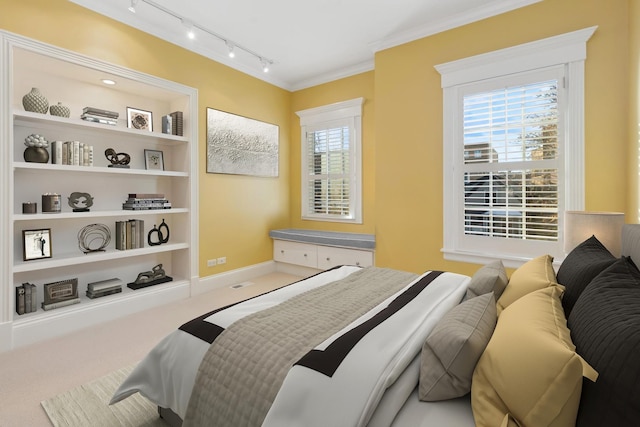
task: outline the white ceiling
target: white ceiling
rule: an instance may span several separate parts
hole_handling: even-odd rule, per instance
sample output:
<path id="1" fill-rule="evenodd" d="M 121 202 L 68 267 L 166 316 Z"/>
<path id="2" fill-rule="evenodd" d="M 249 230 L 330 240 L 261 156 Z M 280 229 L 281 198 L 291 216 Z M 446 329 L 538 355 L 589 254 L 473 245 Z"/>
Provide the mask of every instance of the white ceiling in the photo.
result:
<path id="1" fill-rule="evenodd" d="M 293 91 L 373 69 L 375 52 L 534 3 L 542 0 L 271 0 L 137 0 L 136 13 L 129 12 L 130 0 L 69 0 L 82 6 L 285 89 Z M 180 17 L 196 25 L 196 38 L 192 41 L 186 37 L 187 28 L 182 24 Z M 228 58 L 228 47 L 222 39 L 236 45 L 236 58 Z M 268 73 L 264 73 L 258 56 L 273 62 Z"/>

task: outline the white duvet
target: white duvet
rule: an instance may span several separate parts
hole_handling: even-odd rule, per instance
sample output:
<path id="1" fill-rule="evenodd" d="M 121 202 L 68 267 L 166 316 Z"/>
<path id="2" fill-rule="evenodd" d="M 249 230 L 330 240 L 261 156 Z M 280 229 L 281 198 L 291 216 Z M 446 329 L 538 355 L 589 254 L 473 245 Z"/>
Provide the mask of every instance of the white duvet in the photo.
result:
<path id="1" fill-rule="evenodd" d="M 461 301 L 470 280 L 468 276 L 445 272 L 440 275 L 406 305 L 365 335 L 349 352 L 331 377 L 298 364 L 290 369 L 262 426 L 344 426 L 389 425 L 417 383 L 418 379 L 398 382 L 397 387 L 392 386 L 419 353 L 425 339 L 441 317 Z M 200 362 L 210 345 L 182 330 L 176 330 L 160 342 L 140 363 L 116 391 L 110 403 L 115 403 L 137 392 L 159 406 L 171 409 L 184 419 Z M 274 306 L 295 295 L 345 277 L 361 268 L 344 265 L 253 299 L 248 300 L 211 315 L 205 320 L 224 328 L 246 315 Z M 316 349 L 324 349 L 345 332 L 364 322 L 385 308 L 400 294 L 428 273 L 424 274 L 343 330 L 318 345 Z M 392 395 L 385 396 L 380 411 L 375 411 L 388 389 Z"/>

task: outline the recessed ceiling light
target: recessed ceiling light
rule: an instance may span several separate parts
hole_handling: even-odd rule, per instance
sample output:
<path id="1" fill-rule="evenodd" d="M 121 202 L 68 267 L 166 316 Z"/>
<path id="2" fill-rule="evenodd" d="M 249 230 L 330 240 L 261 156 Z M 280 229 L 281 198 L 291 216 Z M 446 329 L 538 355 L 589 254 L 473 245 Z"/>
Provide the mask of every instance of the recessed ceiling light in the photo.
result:
<path id="1" fill-rule="evenodd" d="M 113 80 L 109 79 L 102 79 L 102 82 L 107 85 L 114 85 L 117 83 Z"/>

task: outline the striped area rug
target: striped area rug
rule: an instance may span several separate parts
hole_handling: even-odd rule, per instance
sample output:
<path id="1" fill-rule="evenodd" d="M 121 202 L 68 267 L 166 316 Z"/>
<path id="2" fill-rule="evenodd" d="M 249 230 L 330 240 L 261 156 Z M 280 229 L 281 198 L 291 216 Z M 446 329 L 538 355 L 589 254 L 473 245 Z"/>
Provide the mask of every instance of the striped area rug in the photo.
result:
<path id="1" fill-rule="evenodd" d="M 116 389 L 132 370 L 135 365 L 121 369 L 91 382 L 41 402 L 44 409 L 52 423 L 56 427 L 84 427 L 88 426 L 103 427 L 115 427 L 119 426 L 136 427 L 164 427 L 168 426 L 159 417 L 156 406 L 137 393 L 109 407 L 108 403 Z"/>

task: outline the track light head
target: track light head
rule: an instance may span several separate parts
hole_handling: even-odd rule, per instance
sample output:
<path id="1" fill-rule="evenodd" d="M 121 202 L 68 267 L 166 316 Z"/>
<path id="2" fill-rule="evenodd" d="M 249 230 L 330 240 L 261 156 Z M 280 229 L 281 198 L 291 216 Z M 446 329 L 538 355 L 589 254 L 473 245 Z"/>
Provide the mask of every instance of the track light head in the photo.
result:
<path id="1" fill-rule="evenodd" d="M 228 52 L 229 59 L 230 58 L 234 58 L 235 56 L 234 45 L 227 42 Z"/>
<path id="2" fill-rule="evenodd" d="M 182 20 L 181 18 L 182 23 L 187 29 L 187 37 L 192 40 L 195 39 L 194 24 L 189 21 L 183 18 Z"/>
<path id="3" fill-rule="evenodd" d="M 261 66 L 262 64 L 262 69 L 264 73 L 268 73 L 269 71 L 269 63 L 271 63 L 263 58 L 260 58 Z"/>
<path id="4" fill-rule="evenodd" d="M 138 0 L 130 0 L 130 6 L 128 8 L 129 11 L 133 13 L 136 13 L 136 6 L 138 2 Z"/>

